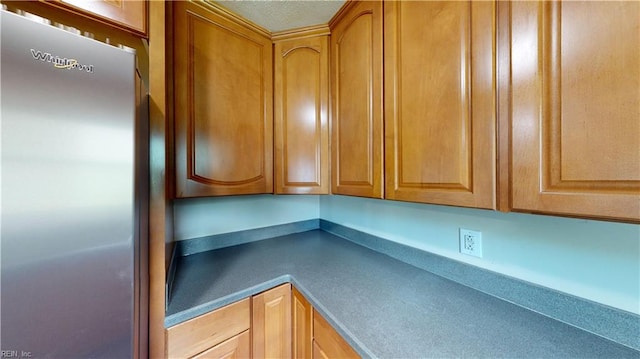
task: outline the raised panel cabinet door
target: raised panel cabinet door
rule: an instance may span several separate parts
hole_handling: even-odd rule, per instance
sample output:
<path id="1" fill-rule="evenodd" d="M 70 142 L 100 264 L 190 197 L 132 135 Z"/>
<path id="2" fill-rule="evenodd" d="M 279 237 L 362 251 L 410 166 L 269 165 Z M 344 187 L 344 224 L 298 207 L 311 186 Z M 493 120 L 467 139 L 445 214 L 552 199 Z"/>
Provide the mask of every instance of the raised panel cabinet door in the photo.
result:
<path id="1" fill-rule="evenodd" d="M 495 208 L 496 146 L 496 81 L 494 61 L 495 55 L 495 3 L 491 1 L 404 1 L 384 3 L 385 49 L 385 162 L 386 198 L 398 200 L 483 208 Z"/>
<path id="2" fill-rule="evenodd" d="M 147 1 L 143 0 L 93 0 L 89 1 L 85 0 L 46 0 L 50 4 L 69 9 L 76 12 L 92 17 L 123 29 L 132 33 L 146 37 L 147 31 Z"/>
<path id="3" fill-rule="evenodd" d="M 312 331 L 313 309 L 311 305 L 303 295 L 294 287 L 292 287 L 292 348 L 293 358 L 300 359 L 312 359 Z"/>
<path id="4" fill-rule="evenodd" d="M 291 285 L 287 283 L 252 297 L 252 337 L 253 358 L 291 358 L 292 353 L 291 332 Z"/>
<path id="5" fill-rule="evenodd" d="M 250 331 L 248 330 L 223 342 L 208 350 L 193 357 L 193 359 L 247 359 L 251 357 L 251 340 Z"/>
<path id="6" fill-rule="evenodd" d="M 512 196 L 512 206 L 514 210 L 615 219 L 636 222 L 640 221 L 640 1 L 618 2 L 512 2 L 511 7 L 511 36 L 510 49 L 511 82 Z"/>
<path id="7" fill-rule="evenodd" d="M 383 137 L 383 48 L 382 1 L 350 2 L 351 6 L 331 27 L 332 131 L 332 162 L 331 166 L 332 180 L 332 193 L 337 194 L 377 198 L 384 198 Z"/>
<path id="8" fill-rule="evenodd" d="M 328 53 L 328 36 L 317 36 L 308 38 L 279 41 L 274 44 L 275 67 L 274 71 L 275 85 L 274 103 L 275 117 L 275 192 L 285 194 L 329 194 L 329 138 L 328 115 L 329 100 Z"/>
<path id="9" fill-rule="evenodd" d="M 272 157 L 273 152 L 272 77 L 272 46 L 270 38 L 252 29 L 236 23 L 217 13 L 205 3 L 179 1 L 174 3 L 174 97 L 176 197 L 188 197 L 264 193 L 273 193 Z"/>
<path id="10" fill-rule="evenodd" d="M 313 352 L 314 358 L 344 359 L 345 358 L 361 358 L 354 350 L 322 316 L 318 312 L 314 310 L 313 317 L 313 329 L 314 345 Z"/>

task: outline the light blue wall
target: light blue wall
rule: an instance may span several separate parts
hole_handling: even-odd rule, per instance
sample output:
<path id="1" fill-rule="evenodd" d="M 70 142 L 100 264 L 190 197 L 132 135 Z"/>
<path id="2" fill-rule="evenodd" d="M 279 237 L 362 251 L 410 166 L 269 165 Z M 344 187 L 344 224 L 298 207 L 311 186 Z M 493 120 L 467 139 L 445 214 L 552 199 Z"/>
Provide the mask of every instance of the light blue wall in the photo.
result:
<path id="1" fill-rule="evenodd" d="M 320 218 L 391 240 L 534 283 L 635 313 L 640 314 L 640 226 L 629 224 L 471 209 L 341 196 L 293 196 L 255 195 L 177 200 L 174 207 L 174 228 L 176 240 L 181 240 L 299 221 Z M 460 227 L 482 231 L 484 257 L 480 259 L 459 253 L 458 231 Z"/>
<path id="2" fill-rule="evenodd" d="M 513 213 L 504 213 L 491 211 L 341 196 L 321 196 L 320 201 L 320 215 L 323 219 L 391 240 L 504 274 L 635 313 L 640 314 L 640 225 Z M 482 232 L 483 248 L 483 259 L 459 254 L 458 231 L 460 227 Z"/>
<path id="3" fill-rule="evenodd" d="M 251 195 L 245 196 L 213 197 L 177 200 L 174 204 L 174 240 L 183 240 L 211 235 L 238 231 L 319 218 L 319 196 L 303 195 Z"/>

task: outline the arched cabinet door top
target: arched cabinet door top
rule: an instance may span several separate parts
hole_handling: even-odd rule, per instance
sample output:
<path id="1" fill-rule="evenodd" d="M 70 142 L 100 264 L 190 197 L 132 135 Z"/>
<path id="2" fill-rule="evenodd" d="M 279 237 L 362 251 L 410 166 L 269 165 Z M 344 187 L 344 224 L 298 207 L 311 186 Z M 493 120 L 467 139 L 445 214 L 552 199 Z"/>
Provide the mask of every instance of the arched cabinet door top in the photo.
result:
<path id="1" fill-rule="evenodd" d="M 358 9 L 354 14 L 351 14 L 342 21 L 344 22 L 340 24 L 341 30 L 336 35 L 334 32 L 334 36 L 336 36 L 335 44 L 340 44 L 345 34 L 350 33 L 350 29 L 356 22 L 360 20 L 366 15 L 369 21 L 373 21 L 369 18 L 376 16 L 373 9 L 366 9 L 362 10 Z M 368 26 L 370 30 L 374 30 L 373 26 Z"/>
<path id="2" fill-rule="evenodd" d="M 297 46 L 287 49 L 283 50 L 282 55 L 280 55 L 284 58 L 287 57 L 291 53 L 298 50 L 310 50 L 316 52 L 317 54 L 321 54 L 322 49 L 318 46 L 314 46 L 300 45 L 302 46 Z"/>
<path id="3" fill-rule="evenodd" d="M 291 194 L 329 194 L 329 141 L 328 124 L 329 92 L 328 35 L 317 36 L 279 41 L 274 44 L 276 55 L 274 68 L 275 154 L 275 192 Z"/>

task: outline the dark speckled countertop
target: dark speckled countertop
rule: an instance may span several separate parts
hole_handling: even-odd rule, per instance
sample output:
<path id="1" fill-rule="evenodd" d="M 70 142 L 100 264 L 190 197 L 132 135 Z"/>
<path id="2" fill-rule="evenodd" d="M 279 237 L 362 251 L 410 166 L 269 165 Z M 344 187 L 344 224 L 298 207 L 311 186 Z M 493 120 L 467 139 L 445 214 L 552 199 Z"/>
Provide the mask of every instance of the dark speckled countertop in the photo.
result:
<path id="1" fill-rule="evenodd" d="M 177 266 L 172 295 L 165 322 L 168 327 L 285 282 L 291 282 L 355 349 L 364 357 L 395 358 L 640 358 L 640 352 L 462 285 L 320 230 L 304 232 L 181 257 Z"/>

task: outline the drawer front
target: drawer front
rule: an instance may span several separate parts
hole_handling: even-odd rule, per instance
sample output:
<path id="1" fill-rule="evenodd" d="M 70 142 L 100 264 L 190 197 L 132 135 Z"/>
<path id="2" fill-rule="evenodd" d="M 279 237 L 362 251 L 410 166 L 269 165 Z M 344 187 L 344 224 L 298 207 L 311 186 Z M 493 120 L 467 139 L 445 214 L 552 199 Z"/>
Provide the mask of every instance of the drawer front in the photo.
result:
<path id="1" fill-rule="evenodd" d="M 168 358 L 188 358 L 198 354 L 250 328 L 250 299 L 248 298 L 229 305 L 185 322 L 181 323 L 166 330 L 167 354 Z"/>
<path id="2" fill-rule="evenodd" d="M 195 356 L 191 359 L 206 359 L 249 358 L 251 350 L 250 334 L 249 330 L 246 331 L 227 340 L 202 353 Z"/>

